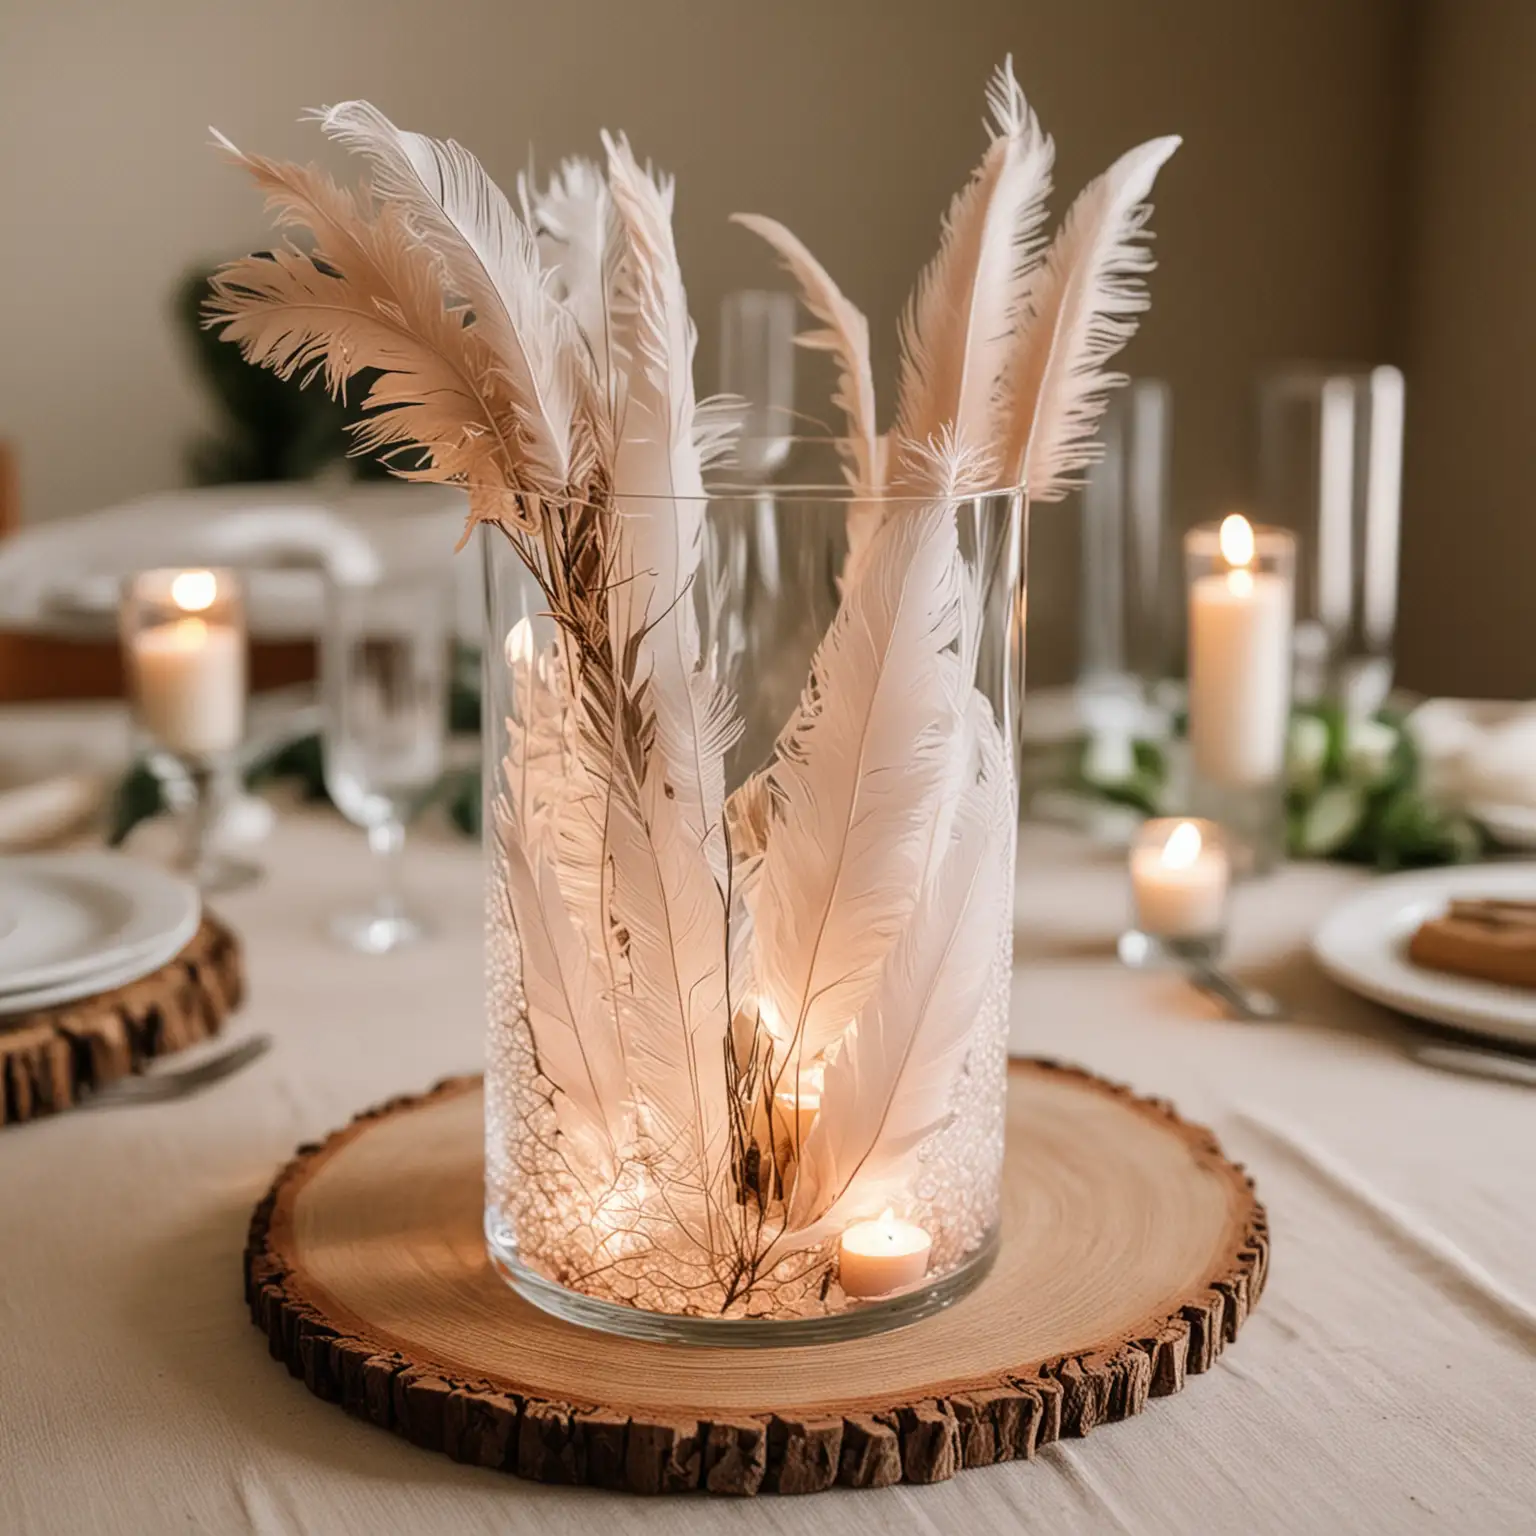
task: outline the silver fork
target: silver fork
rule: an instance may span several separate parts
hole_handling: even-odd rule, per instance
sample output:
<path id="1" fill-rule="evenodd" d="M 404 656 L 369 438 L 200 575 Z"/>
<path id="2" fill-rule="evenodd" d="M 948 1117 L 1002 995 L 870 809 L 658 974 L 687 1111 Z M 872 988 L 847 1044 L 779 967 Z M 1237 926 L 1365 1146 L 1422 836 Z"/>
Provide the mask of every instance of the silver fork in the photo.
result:
<path id="1" fill-rule="evenodd" d="M 108 1108 L 131 1104 L 159 1103 L 186 1097 L 227 1078 L 263 1056 L 273 1044 L 270 1034 L 253 1035 L 226 1049 L 185 1067 L 159 1069 L 145 1074 L 124 1078 L 81 1100 L 80 1108 Z"/>

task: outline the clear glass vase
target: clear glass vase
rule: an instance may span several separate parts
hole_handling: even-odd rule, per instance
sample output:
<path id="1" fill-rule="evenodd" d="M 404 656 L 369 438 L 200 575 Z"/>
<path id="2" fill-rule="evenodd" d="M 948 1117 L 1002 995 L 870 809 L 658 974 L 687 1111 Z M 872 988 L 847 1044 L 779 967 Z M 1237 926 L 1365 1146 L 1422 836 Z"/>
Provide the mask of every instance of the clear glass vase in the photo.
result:
<path id="1" fill-rule="evenodd" d="M 486 528 L 485 764 L 488 927 L 485 1232 L 492 1261 L 525 1299 L 573 1321 L 632 1336 L 739 1346 L 854 1336 L 913 1321 L 964 1294 L 994 1256 L 1003 1147 L 1022 652 L 1024 497 L 1004 492 L 946 500 L 858 502 L 831 485 L 746 488 L 662 504 L 621 497 L 621 509 L 545 509 L 577 558 L 561 562 L 561 592 L 529 576 L 527 538 L 547 557 L 552 536 Z M 669 580 L 634 550 L 684 550 Z"/>

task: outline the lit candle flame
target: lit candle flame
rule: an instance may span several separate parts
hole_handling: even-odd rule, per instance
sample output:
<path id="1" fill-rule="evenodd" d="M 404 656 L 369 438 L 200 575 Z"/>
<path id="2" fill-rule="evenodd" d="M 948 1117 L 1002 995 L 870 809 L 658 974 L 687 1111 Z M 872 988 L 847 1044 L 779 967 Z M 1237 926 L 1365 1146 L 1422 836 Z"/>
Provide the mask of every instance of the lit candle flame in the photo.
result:
<path id="1" fill-rule="evenodd" d="M 1254 559 L 1255 543 L 1252 526 L 1243 515 L 1235 513 L 1227 516 L 1220 525 L 1219 542 L 1221 554 L 1231 568 L 1238 569 L 1249 567 Z"/>
<path id="2" fill-rule="evenodd" d="M 1187 869 L 1195 863 L 1202 849 L 1202 840 L 1199 828 L 1193 822 L 1183 821 L 1176 826 L 1162 849 L 1160 861 L 1165 868 L 1176 870 Z"/>
<path id="3" fill-rule="evenodd" d="M 200 612 L 209 608 L 217 597 L 217 581 L 213 572 L 206 570 L 189 570 L 177 574 L 171 582 L 170 593 L 173 602 L 182 610 L 188 612 Z"/>
<path id="4" fill-rule="evenodd" d="M 534 653 L 534 643 L 531 621 L 525 616 L 514 624 L 508 633 L 505 644 L 505 655 L 508 666 L 514 668 L 527 665 L 532 660 Z"/>

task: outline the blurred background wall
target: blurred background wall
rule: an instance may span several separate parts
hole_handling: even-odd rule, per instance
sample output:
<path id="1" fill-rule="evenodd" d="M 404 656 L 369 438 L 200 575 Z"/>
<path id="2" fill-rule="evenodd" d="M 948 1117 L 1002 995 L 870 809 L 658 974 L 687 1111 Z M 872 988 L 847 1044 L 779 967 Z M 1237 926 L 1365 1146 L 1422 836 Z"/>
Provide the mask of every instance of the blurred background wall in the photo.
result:
<path id="1" fill-rule="evenodd" d="M 1536 693 L 1536 657 L 1523 607 L 1536 552 L 1536 522 L 1525 512 L 1523 415 L 1532 396 L 1519 340 L 1536 321 L 1517 275 L 1531 249 L 1536 195 L 1500 145 L 1529 150 L 1536 114 L 1525 86 L 1536 58 L 1536 5 L 1515 0 L 801 0 L 643 0 L 273 0 L 233 7 L 192 0 L 8 0 L 0 19 L 0 435 L 17 445 L 29 519 L 81 512 L 181 480 L 184 448 L 205 410 L 167 313 L 174 283 L 196 261 L 258 247 L 268 238 L 256 194 L 207 148 L 207 125 L 273 156 L 328 158 L 302 108 L 364 94 L 405 124 L 469 143 L 504 184 L 529 160 L 595 150 L 598 128 L 613 125 L 679 178 L 678 235 L 702 336 L 700 382 L 712 385 L 717 301 L 728 288 L 778 281 L 761 251 L 725 218 L 742 206 L 780 216 L 806 240 L 871 316 L 880 378 L 893 375 L 897 310 L 935 243 L 940 212 L 979 155 L 985 77 L 1006 51 L 1059 149 L 1057 207 L 1127 146 L 1175 130 L 1186 143 L 1158 184 L 1154 308 L 1126 363 L 1174 384 L 1175 509 L 1186 522 L 1208 518 L 1250 495 L 1254 379 L 1268 365 L 1291 358 L 1402 362 L 1410 372 L 1402 682 L 1436 690 Z M 1046 677 L 1064 662 L 1075 595 L 1069 515 L 1047 509 L 1037 523 L 1031 596 Z"/>

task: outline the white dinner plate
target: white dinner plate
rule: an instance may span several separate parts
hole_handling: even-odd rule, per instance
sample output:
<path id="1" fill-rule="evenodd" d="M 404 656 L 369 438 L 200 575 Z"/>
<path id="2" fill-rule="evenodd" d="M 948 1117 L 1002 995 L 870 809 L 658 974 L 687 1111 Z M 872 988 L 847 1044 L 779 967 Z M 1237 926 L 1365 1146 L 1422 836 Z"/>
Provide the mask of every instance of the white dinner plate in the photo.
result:
<path id="1" fill-rule="evenodd" d="M 191 938 L 190 934 L 169 936 L 152 948 L 137 951 L 134 956 L 108 968 L 92 970 L 58 982 L 20 992 L 0 993 L 0 1022 L 9 1017 L 69 1003 L 126 985 L 154 972 L 174 957 Z"/>
<path id="2" fill-rule="evenodd" d="M 1411 963 L 1407 955 L 1408 940 L 1422 921 L 1443 911 L 1452 899 L 1502 898 L 1536 900 L 1536 863 L 1521 862 L 1428 870 L 1381 878 L 1335 908 L 1313 935 L 1313 952 L 1323 969 L 1344 987 L 1410 1015 L 1478 1034 L 1536 1046 L 1536 992 L 1431 970 Z"/>
<path id="3" fill-rule="evenodd" d="M 160 964 L 195 932 L 202 912 L 199 894 L 193 884 L 157 867 L 120 854 L 93 852 L 0 858 L 0 1012 L 42 1004 L 16 1002 L 40 991 L 120 975 L 142 964 L 140 975 Z M 76 996 L 105 988 L 87 984 Z"/>

